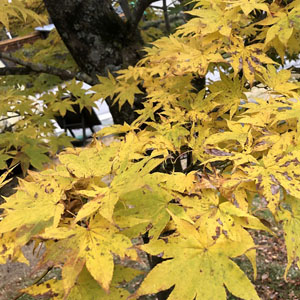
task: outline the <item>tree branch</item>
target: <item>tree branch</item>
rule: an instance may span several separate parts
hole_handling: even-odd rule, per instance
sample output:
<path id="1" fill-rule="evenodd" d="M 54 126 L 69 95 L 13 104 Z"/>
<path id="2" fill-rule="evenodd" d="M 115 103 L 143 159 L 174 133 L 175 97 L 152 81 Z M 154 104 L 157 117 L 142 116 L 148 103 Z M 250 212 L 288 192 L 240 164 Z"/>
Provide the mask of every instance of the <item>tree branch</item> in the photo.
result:
<path id="1" fill-rule="evenodd" d="M 167 9 L 167 5 L 166 0 L 163 0 L 163 11 L 165 23 L 166 30 L 167 34 L 170 34 L 171 30 L 170 25 L 168 13 Z"/>
<path id="2" fill-rule="evenodd" d="M 0 52 L 0 58 L 8 60 L 13 62 L 26 68 L 19 68 L 15 67 L 12 71 L 17 71 L 15 70 L 20 69 L 20 74 L 17 75 L 29 75 L 30 70 L 33 74 L 34 72 L 39 73 L 45 73 L 57 76 L 61 78 L 63 80 L 69 80 L 75 78 L 78 80 L 83 81 L 91 85 L 96 85 L 97 81 L 88 75 L 84 73 L 78 72 L 74 72 L 38 63 L 37 64 L 30 62 L 14 57 L 9 53 Z M 16 74 L 2 74 L 5 75 L 16 75 Z M 7 70 L 10 68 L 3 68 Z M 2 71 L 4 73 L 6 71 Z"/>
<path id="3" fill-rule="evenodd" d="M 160 19 L 161 20 L 157 20 L 145 22 L 145 24 L 141 27 L 144 31 L 145 30 L 151 27 L 156 27 L 160 26 L 163 22 L 165 22 L 164 20 Z M 173 15 L 169 16 L 169 22 L 173 22 L 177 21 L 181 20 L 179 21 L 185 22 L 184 16 L 183 14 L 179 14 L 177 15 Z"/>
<path id="4" fill-rule="evenodd" d="M 154 2 L 159 1 L 157 0 L 138 0 L 135 6 L 135 7 L 132 20 L 133 20 L 132 22 L 134 27 L 138 27 L 137 26 L 142 17 L 145 10 Z"/>
<path id="5" fill-rule="evenodd" d="M 124 13 L 127 20 L 131 20 L 132 16 L 129 5 L 128 6 L 128 1 L 126 0 L 119 0 L 119 3 Z"/>
<path id="6" fill-rule="evenodd" d="M 20 115 L 18 112 L 18 115 L 16 112 L 7 112 L 10 113 L 16 113 L 15 115 L 8 116 L 0 119 L 0 123 L 1 122 L 17 117 L 21 116 Z"/>
<path id="7" fill-rule="evenodd" d="M 42 274 L 42 275 L 35 280 L 34 281 L 32 284 L 33 285 L 38 284 L 50 271 L 54 268 L 52 267 L 48 267 Z M 13 298 L 13 300 L 17 300 L 21 298 L 25 293 L 26 292 L 20 292 L 20 294 L 19 292 L 15 298 Z"/>
<path id="8" fill-rule="evenodd" d="M 17 75 L 27 75 L 33 74 L 37 73 L 29 68 L 25 67 L 3 67 L 5 68 L 0 68 L 0 76 Z"/>

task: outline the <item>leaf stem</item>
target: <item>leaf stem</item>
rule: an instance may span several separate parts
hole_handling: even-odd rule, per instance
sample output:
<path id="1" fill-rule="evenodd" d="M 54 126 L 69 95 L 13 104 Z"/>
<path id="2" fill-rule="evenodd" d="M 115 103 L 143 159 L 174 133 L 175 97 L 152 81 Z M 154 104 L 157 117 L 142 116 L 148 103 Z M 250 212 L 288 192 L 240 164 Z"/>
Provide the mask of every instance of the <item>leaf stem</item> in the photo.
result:
<path id="1" fill-rule="evenodd" d="M 30 285 L 34 285 L 40 282 L 50 271 L 51 269 L 52 271 L 53 267 L 48 267 L 42 274 L 41 276 L 34 280 L 32 284 Z M 25 293 L 26 292 L 22 292 L 20 293 L 14 298 L 11 300 L 17 300 L 21 298 Z"/>

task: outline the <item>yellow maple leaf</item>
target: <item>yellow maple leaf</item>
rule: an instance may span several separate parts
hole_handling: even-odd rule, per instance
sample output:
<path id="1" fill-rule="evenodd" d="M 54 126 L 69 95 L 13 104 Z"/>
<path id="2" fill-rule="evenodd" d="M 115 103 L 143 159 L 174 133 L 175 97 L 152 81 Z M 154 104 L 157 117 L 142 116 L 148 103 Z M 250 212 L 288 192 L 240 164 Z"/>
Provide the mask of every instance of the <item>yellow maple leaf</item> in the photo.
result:
<path id="1" fill-rule="evenodd" d="M 14 166 L 8 170 L 6 171 L 2 174 L 1 173 L 0 180 L 0 188 L 2 187 L 11 181 L 14 178 L 11 178 L 7 180 L 5 180 L 9 174 L 17 165 Z"/>
<path id="2" fill-rule="evenodd" d="M 252 84 L 255 78 L 255 73 L 261 69 L 263 64 L 277 64 L 273 60 L 268 57 L 263 51 L 263 44 L 259 43 L 247 46 L 244 45 L 244 41 L 240 38 L 236 37 L 231 37 L 230 45 L 226 47 L 226 51 L 231 55 L 230 59 L 230 63 L 234 71 L 235 77 L 238 73 L 238 72 L 242 70 L 247 80 Z"/>
<path id="3" fill-rule="evenodd" d="M 0 13 L 0 23 L 2 23 L 9 31 L 9 19 L 10 17 L 14 17 L 25 21 L 29 18 L 33 19 L 39 23 L 40 24 L 46 20 L 41 16 L 36 13 L 32 10 L 26 8 L 23 2 L 18 0 L 7 1 L 5 0 L 1 0 L 0 3 L 1 10 Z"/>
<path id="4" fill-rule="evenodd" d="M 125 282 L 130 280 L 141 273 L 140 271 L 120 266 L 115 266 L 114 276 L 112 280 L 112 286 L 109 291 L 109 293 L 106 293 L 93 278 L 85 267 L 83 269 L 78 277 L 76 284 L 72 289 L 69 295 L 65 299 L 64 294 L 63 281 L 55 279 L 51 279 L 45 282 L 26 288 L 21 291 L 25 293 L 34 296 L 50 296 L 52 300 L 60 300 L 64 299 L 69 300 L 93 300 L 98 299 L 109 300 L 126 299 L 130 295 L 129 292 L 119 286 Z"/>
<path id="5" fill-rule="evenodd" d="M 128 103 L 132 106 L 133 106 L 135 97 L 135 95 L 139 94 L 143 94 L 143 92 L 137 87 L 138 82 L 128 81 L 130 82 L 120 82 L 119 86 L 116 88 L 115 93 L 119 93 L 118 94 L 115 99 L 113 104 L 115 104 L 117 101 L 119 105 L 119 107 L 122 107 L 128 100 Z"/>
<path id="6" fill-rule="evenodd" d="M 265 1 L 263 0 L 226 0 L 225 2 L 231 5 L 227 7 L 227 9 L 231 9 L 235 7 L 239 7 L 243 12 L 247 17 L 253 10 L 262 10 L 268 12 L 269 12 L 269 8 L 267 4 L 263 2 Z"/>
<path id="7" fill-rule="evenodd" d="M 113 75 L 109 72 L 107 77 L 98 76 L 99 84 L 95 85 L 91 88 L 91 92 L 92 91 L 95 93 L 92 98 L 93 100 L 97 100 L 103 98 L 112 97 L 115 95 L 117 86 L 117 83 Z"/>
<path id="8" fill-rule="evenodd" d="M 112 217 L 115 205 L 119 200 L 119 193 L 114 191 L 107 187 L 91 186 L 91 190 L 81 190 L 76 193 L 92 199 L 86 203 L 80 208 L 74 221 L 76 223 L 81 220 L 92 215 L 97 211 L 104 217 L 108 220 L 112 222 Z"/>
<path id="9" fill-rule="evenodd" d="M 278 106 L 278 110 L 274 118 L 274 123 L 280 121 L 285 121 L 291 119 L 295 119 L 297 122 L 297 130 L 299 133 L 300 125 L 299 115 L 300 105 L 300 99 L 298 98 L 296 99 L 286 100 L 285 103 Z"/>
<path id="10" fill-rule="evenodd" d="M 86 178 L 94 176 L 103 177 L 111 172 L 112 161 L 118 150 L 118 147 L 104 147 L 101 149 L 94 148 L 78 149 L 75 151 L 64 152 L 59 155 L 59 159 L 63 165 L 65 165 L 71 174 L 72 174 L 78 178 Z"/>
<path id="11" fill-rule="evenodd" d="M 248 140 L 250 133 L 250 126 L 248 125 L 243 125 L 239 123 L 230 121 L 226 121 L 228 126 L 231 131 L 226 131 L 219 133 L 214 134 L 207 138 L 205 142 L 205 145 L 210 145 L 208 144 L 214 145 L 218 145 L 219 143 L 223 143 L 227 141 L 233 140 L 235 144 L 236 140 L 244 149 L 246 143 Z"/>
<path id="12" fill-rule="evenodd" d="M 46 230 L 44 234 L 38 236 L 44 239 L 60 239 L 53 247 L 50 246 L 45 258 L 50 259 L 57 264 L 63 263 L 62 274 L 64 289 L 67 296 L 71 290 L 85 264 L 87 269 L 95 280 L 100 284 L 105 291 L 108 291 L 113 275 L 114 266 L 113 253 L 120 256 L 123 260 L 126 256 L 136 259 L 136 252 L 131 249 L 132 245 L 131 241 L 127 237 L 120 233 L 116 227 L 98 214 L 91 218 L 87 228 L 78 226 L 73 229 L 64 227 Z"/>
<path id="13" fill-rule="evenodd" d="M 222 35 L 229 37 L 231 33 L 232 28 L 231 23 L 232 19 L 228 17 L 229 13 L 218 5 L 212 5 L 211 7 L 200 9 L 195 9 L 187 13 L 198 18 L 194 18 L 186 24 L 178 28 L 178 34 L 185 33 L 183 34 L 191 33 L 187 30 L 190 26 L 194 31 L 197 30 L 197 33 L 202 35 L 202 36 L 213 33 L 218 32 Z"/>
<path id="14" fill-rule="evenodd" d="M 263 157 L 259 164 L 246 166 L 241 168 L 246 174 L 250 178 L 254 179 L 258 185 L 258 189 L 266 199 L 268 208 L 275 214 L 278 208 L 280 201 L 280 187 L 282 187 L 291 195 L 297 197 L 300 191 L 299 187 L 300 167 L 300 162 L 298 161 L 299 153 L 299 149 L 289 153 L 285 153 L 285 155 L 279 154 L 276 156 L 269 154 Z"/>
<path id="15" fill-rule="evenodd" d="M 29 261 L 26 258 L 22 252 L 21 247 L 21 246 L 16 244 L 16 232 L 7 232 L 9 233 L 2 234 L 0 240 L 0 264 L 5 264 L 9 261 L 16 261 L 27 264 L 29 265 Z"/>
<path id="16" fill-rule="evenodd" d="M 278 41 L 286 48 L 295 30 L 299 30 L 299 20 L 298 22 L 299 17 L 300 7 L 298 1 L 294 1 L 286 6 L 282 7 L 275 5 L 272 6 L 272 13 L 264 19 L 257 23 L 259 25 L 263 25 L 264 27 L 261 35 L 259 36 L 261 37 L 265 36 L 265 45 L 270 44 L 274 39 L 278 38 Z M 270 25 L 270 27 L 266 26 Z"/>
<path id="17" fill-rule="evenodd" d="M 182 207 L 180 207 L 176 204 L 170 203 L 173 198 L 172 193 L 158 188 L 160 181 L 156 181 L 155 174 L 148 175 L 146 182 L 146 188 L 140 189 L 123 195 L 121 199 L 123 206 L 116 211 L 115 215 L 115 219 L 118 225 L 123 228 L 126 228 L 125 234 L 133 237 L 144 233 L 147 231 L 150 238 L 157 239 L 170 220 L 170 216 L 167 210 L 168 209 L 176 214 L 179 214 L 184 212 Z M 140 201 L 144 198 L 143 202 Z"/>
<path id="18" fill-rule="evenodd" d="M 234 295 L 243 299 L 250 300 L 258 300 L 259 298 L 253 286 L 247 277 L 230 258 L 243 254 L 247 248 L 244 244 L 232 242 L 222 238 L 215 243 L 208 245 L 202 243 L 202 237 L 193 225 L 186 221 L 181 220 L 175 217 L 174 219 L 177 229 L 181 236 L 175 235 L 168 237 L 167 243 L 160 240 L 154 241 L 149 244 L 142 246 L 142 249 L 153 255 L 161 254 L 165 258 L 170 258 L 159 264 L 153 269 L 149 273 L 134 296 L 140 296 L 146 294 L 156 293 L 169 288 L 174 285 L 175 286 L 168 299 L 173 300 L 179 300 L 183 299 L 188 300 L 198 299 L 223 300 L 227 299 L 225 286 Z M 183 273 L 186 280 L 182 280 Z M 237 282 L 235 278 L 240 278 Z"/>
<path id="19" fill-rule="evenodd" d="M 220 116 L 230 110 L 230 119 L 236 113 L 240 105 L 241 99 L 246 99 L 244 92 L 246 91 L 244 87 L 244 82 L 237 77 L 234 77 L 233 74 L 227 75 L 220 71 L 220 76 L 221 80 L 215 81 L 208 85 L 208 89 L 215 95 L 213 98 L 214 103 L 219 106 L 217 116 Z"/>
<path id="20" fill-rule="evenodd" d="M 298 263 L 297 264 L 300 268 L 300 261 L 299 263 L 300 253 L 300 238 L 299 234 L 300 226 L 300 218 L 299 199 L 295 197 L 287 196 L 287 202 L 293 210 L 291 211 L 281 208 L 277 215 L 278 220 L 282 222 L 283 226 L 285 242 L 287 250 L 287 257 L 288 261 L 284 275 L 285 280 L 287 280 L 287 275 L 289 270 L 293 263 L 294 262 Z"/>
<path id="21" fill-rule="evenodd" d="M 4 217 L 0 224 L 0 233 L 10 232 L 15 229 L 19 230 L 18 240 L 22 239 L 23 243 L 27 243 L 32 236 L 39 233 L 47 227 L 57 227 L 64 210 L 64 205 L 60 203 L 63 198 L 63 192 L 55 180 L 48 181 L 46 185 L 43 181 L 39 183 L 33 182 L 22 181 L 20 181 L 20 186 L 17 192 L 6 200 L 8 201 L 0 206 L 4 209 Z"/>
<path id="22" fill-rule="evenodd" d="M 298 94 L 296 90 L 300 88 L 300 85 L 292 82 L 290 82 L 291 76 L 291 72 L 288 70 L 280 70 L 278 73 L 273 65 L 268 65 L 266 70 L 265 68 L 261 69 L 261 73 L 260 77 L 262 82 L 264 83 L 275 92 L 289 97 L 298 98 Z"/>

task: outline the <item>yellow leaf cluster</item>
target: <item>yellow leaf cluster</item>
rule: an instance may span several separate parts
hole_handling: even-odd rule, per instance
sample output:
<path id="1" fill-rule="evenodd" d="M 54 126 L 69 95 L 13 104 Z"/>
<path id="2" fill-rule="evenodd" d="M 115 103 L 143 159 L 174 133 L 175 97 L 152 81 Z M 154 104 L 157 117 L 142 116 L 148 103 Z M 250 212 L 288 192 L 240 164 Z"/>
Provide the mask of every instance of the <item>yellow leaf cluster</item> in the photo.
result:
<path id="1" fill-rule="evenodd" d="M 10 21 L 9 23 L 10 17 L 14 17 L 22 20 L 26 22 L 28 18 L 31 18 L 40 23 L 41 23 L 45 20 L 44 19 L 33 11 L 27 8 L 26 7 L 22 1 L 18 0 L 13 0 L 9 2 L 5 0 L 1 0 L 0 3 L 1 10 L 0 13 L 0 23 L 9 30 Z"/>
<path id="2" fill-rule="evenodd" d="M 0 206 L 4 210 L 0 227 L 0 232 L 6 244 L 13 245 L 8 249 L 1 243 L 0 261 L 5 262 L 9 257 L 22 261 L 21 247 L 31 239 L 45 244 L 45 254 L 40 264 L 62 268 L 62 279 L 27 288 L 25 292 L 34 295 L 49 295 L 55 299 L 121 299 L 129 295 L 122 287 L 123 279 L 130 280 L 129 271 L 119 265 L 119 260 L 139 260 L 136 249 L 167 259 L 151 270 L 131 299 L 147 294 L 154 294 L 174 286 L 168 300 L 226 299 L 226 290 L 240 299 L 255 300 L 259 298 L 252 283 L 232 259 L 245 255 L 253 266 L 254 279 L 256 275 L 256 245 L 248 229 L 272 232 L 259 217 L 258 210 L 268 210 L 285 232 L 288 260 L 286 274 L 294 262 L 299 263 L 300 241 L 296 234 L 299 229 L 300 155 L 299 84 L 291 80 L 291 71 L 278 69 L 278 65 L 269 55 L 268 49 L 274 48 L 281 59 L 294 43 L 299 30 L 298 22 L 299 0 L 285 6 L 260 0 L 199 0 L 189 13 L 193 17 L 168 37 L 161 38 L 145 49 L 146 56 L 135 66 L 118 72 L 117 76 L 99 77 L 100 84 L 93 87 L 93 98 L 86 101 L 79 86 L 74 81 L 67 87 L 88 103 L 99 97 L 114 97 L 121 107 L 127 100 L 132 106 L 135 95 L 144 91 L 147 95 L 143 109 L 138 110 L 139 117 L 131 124 L 116 125 L 98 132 L 89 147 L 78 149 L 66 149 L 58 155 L 59 164 L 39 173 L 31 172 L 28 177 L 21 181 L 18 190 Z M 212 82 L 203 80 L 209 71 L 219 72 L 220 78 Z M 114 141 L 109 145 L 102 144 L 101 137 L 114 134 Z M 150 240 L 138 247 L 133 245 L 133 239 Z M 34 148 L 24 152 L 34 157 Z M 68 103 L 57 109 L 64 113 Z M 262 18 L 258 23 L 257 14 Z"/>

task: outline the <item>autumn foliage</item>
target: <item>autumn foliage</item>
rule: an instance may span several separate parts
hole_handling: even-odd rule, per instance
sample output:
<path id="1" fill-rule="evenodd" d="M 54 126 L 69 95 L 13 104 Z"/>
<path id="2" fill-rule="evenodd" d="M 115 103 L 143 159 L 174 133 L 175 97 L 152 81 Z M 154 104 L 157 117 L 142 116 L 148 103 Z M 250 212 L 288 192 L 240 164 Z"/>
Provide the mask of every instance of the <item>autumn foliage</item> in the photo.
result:
<path id="1" fill-rule="evenodd" d="M 194 16 L 173 34 L 158 40 L 145 49 L 147 55 L 135 66 L 119 72 L 117 76 L 99 77 L 100 84 L 93 87 L 94 98 L 113 96 L 121 107 L 127 100 L 132 105 L 135 94 L 146 91 L 147 99 L 134 124 L 115 125 L 97 133 L 92 143 L 86 148 L 66 149 L 59 154 L 59 163 L 41 172 L 31 172 L 20 184 L 16 193 L 0 207 L 4 210 L 0 228 L 0 262 L 4 263 L 9 259 L 26 262 L 20 248 L 30 241 L 44 244 L 45 253 L 38 266 L 61 267 L 61 277 L 24 289 L 30 295 L 48 295 L 53 299 L 138 299 L 140 295 L 151 294 L 174 287 L 168 300 L 217 300 L 226 299 L 227 291 L 241 299 L 254 300 L 259 299 L 254 285 L 232 259 L 245 254 L 252 264 L 254 279 L 256 275 L 256 246 L 248 229 L 272 232 L 258 216 L 254 201 L 260 201 L 261 209 L 268 210 L 283 227 L 288 258 L 285 277 L 295 261 L 299 267 L 300 243 L 299 235 L 300 227 L 300 150 L 299 119 L 300 113 L 299 84 L 292 81 L 290 70 L 279 70 L 278 56 L 283 63 L 288 55 L 297 55 L 300 50 L 300 1 L 279 1 L 245 0 L 198 0 L 189 14 Z M 119 261 L 140 260 L 137 249 L 165 259 L 148 273 L 137 291 L 131 295 L 122 285 L 136 276 L 140 271 L 127 268 Z M 209 70 L 219 72 L 220 80 L 207 83 L 204 89 L 197 90 L 194 83 L 197 78 L 205 76 Z M 263 91 L 258 97 L 246 97 L 255 85 Z M 111 134 L 115 134 L 115 140 L 108 146 L 100 138 Z M 142 245 L 140 237 L 147 234 L 151 241 Z"/>

